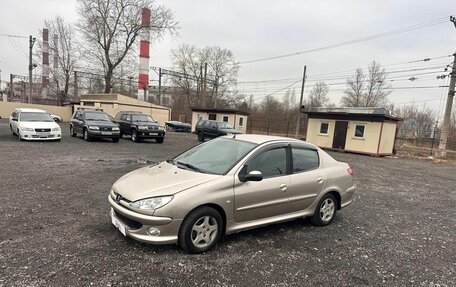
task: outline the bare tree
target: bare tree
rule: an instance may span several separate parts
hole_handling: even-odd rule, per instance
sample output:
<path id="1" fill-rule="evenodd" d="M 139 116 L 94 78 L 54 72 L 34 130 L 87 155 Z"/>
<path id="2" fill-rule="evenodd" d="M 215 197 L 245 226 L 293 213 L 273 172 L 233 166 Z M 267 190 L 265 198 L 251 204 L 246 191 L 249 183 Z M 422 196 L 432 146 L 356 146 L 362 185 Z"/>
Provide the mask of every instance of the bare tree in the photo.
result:
<path id="1" fill-rule="evenodd" d="M 159 39 L 167 32 L 175 35 L 177 23 L 175 22 L 173 12 L 164 6 L 155 4 L 154 0 L 77 0 L 77 10 L 79 17 L 78 27 L 87 45 L 88 55 L 98 64 L 103 66 L 105 85 L 104 93 L 110 93 L 112 88 L 112 80 L 114 71 L 134 47 L 144 27 L 141 24 L 141 16 L 142 8 L 151 8 L 151 23 L 150 28 L 151 34 L 147 36 L 155 39 Z"/>
<path id="2" fill-rule="evenodd" d="M 186 95 L 189 106 L 195 105 L 201 96 L 202 86 L 203 70 L 206 63 L 208 64 L 207 77 L 207 93 L 210 97 L 210 105 L 216 105 L 217 102 L 224 103 L 232 101 L 232 96 L 231 89 L 236 84 L 237 76 L 240 66 L 235 60 L 234 56 L 230 50 L 215 46 L 207 47 L 201 49 L 187 44 L 184 44 L 171 51 L 174 67 L 177 71 L 189 76 L 173 77 L 173 83 L 182 88 Z"/>
<path id="3" fill-rule="evenodd" d="M 401 127 L 399 131 L 399 137 L 404 138 L 430 138 L 435 127 L 437 118 L 435 112 L 433 110 L 426 106 L 420 109 L 415 105 L 406 105 L 401 107 L 394 110 L 394 115 L 402 118 L 403 119 Z"/>
<path id="4" fill-rule="evenodd" d="M 309 94 L 308 107 L 322 107 L 327 105 L 329 101 L 329 99 L 327 95 L 329 91 L 329 89 L 327 85 L 323 82 L 317 82 L 312 89 Z"/>
<path id="5" fill-rule="evenodd" d="M 347 89 L 344 91 L 345 95 L 341 98 L 341 106 L 360 107 L 385 107 L 388 103 L 387 97 L 391 92 L 391 87 L 385 81 L 387 74 L 385 69 L 377 62 L 373 61 L 369 66 L 367 76 L 361 69 L 357 68 L 354 79 L 347 79 Z"/>

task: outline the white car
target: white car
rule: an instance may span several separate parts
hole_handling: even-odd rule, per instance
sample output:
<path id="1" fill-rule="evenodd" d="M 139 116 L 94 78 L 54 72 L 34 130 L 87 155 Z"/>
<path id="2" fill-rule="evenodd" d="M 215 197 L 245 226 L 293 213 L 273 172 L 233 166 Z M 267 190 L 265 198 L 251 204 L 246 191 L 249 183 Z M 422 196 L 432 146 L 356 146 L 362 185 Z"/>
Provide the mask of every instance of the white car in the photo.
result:
<path id="1" fill-rule="evenodd" d="M 48 112 L 39 109 L 21 108 L 17 108 L 11 115 L 9 121 L 10 128 L 13 133 L 17 135 L 20 140 L 54 140 L 61 141 L 61 129 Z"/>

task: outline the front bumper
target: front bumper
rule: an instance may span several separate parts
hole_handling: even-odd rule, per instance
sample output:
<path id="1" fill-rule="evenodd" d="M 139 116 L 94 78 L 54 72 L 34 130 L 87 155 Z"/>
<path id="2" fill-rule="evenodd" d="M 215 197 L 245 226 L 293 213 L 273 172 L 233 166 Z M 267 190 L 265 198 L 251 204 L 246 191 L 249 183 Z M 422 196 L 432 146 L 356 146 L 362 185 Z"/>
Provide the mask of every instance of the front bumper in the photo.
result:
<path id="1" fill-rule="evenodd" d="M 173 220 L 172 218 L 147 215 L 141 214 L 130 210 L 117 203 L 113 198 L 111 192 L 107 199 L 115 212 L 114 216 L 124 224 L 126 228 L 126 236 L 128 236 L 139 241 L 158 245 L 165 244 L 173 244 L 177 243 L 179 229 L 181 224 L 182 220 Z M 156 236 L 149 235 L 148 230 L 150 227 L 154 227 L 160 230 L 160 235 Z"/>
<path id="2" fill-rule="evenodd" d="M 162 138 L 165 136 L 165 132 L 163 131 L 159 131 L 141 130 L 137 130 L 137 136 L 140 138 Z"/>
<path id="3" fill-rule="evenodd" d="M 120 137 L 120 131 L 109 131 L 107 132 L 103 131 L 91 130 L 89 128 L 88 133 L 88 134 L 90 137 L 97 138 L 116 138 Z"/>
<path id="4" fill-rule="evenodd" d="M 40 132 L 31 131 L 21 131 L 20 134 L 21 138 L 25 140 L 60 140 L 61 138 L 61 131 Z"/>

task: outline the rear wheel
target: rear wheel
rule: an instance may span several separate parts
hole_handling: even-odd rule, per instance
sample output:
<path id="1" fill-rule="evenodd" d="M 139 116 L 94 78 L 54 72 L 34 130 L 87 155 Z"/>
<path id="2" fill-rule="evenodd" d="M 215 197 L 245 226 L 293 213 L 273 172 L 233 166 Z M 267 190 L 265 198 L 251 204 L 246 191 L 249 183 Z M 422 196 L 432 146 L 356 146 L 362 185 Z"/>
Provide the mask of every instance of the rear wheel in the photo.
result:
<path id="1" fill-rule="evenodd" d="M 208 206 L 204 206 L 194 210 L 189 214 L 187 216 L 184 220 L 179 231 L 178 242 L 180 247 L 189 253 L 201 253 L 209 250 L 219 241 L 222 235 L 223 227 L 223 221 L 221 216 L 218 211 Z"/>
<path id="2" fill-rule="evenodd" d="M 337 206 L 337 201 L 334 195 L 330 193 L 328 193 L 322 197 L 317 205 L 316 209 L 313 216 L 312 215 L 311 221 L 314 225 L 319 226 L 325 226 L 330 224 L 334 218 L 336 214 Z"/>
<path id="3" fill-rule="evenodd" d="M 198 140 L 202 142 L 203 140 L 204 142 L 204 136 L 202 132 L 198 132 L 197 137 L 198 135 Z"/>

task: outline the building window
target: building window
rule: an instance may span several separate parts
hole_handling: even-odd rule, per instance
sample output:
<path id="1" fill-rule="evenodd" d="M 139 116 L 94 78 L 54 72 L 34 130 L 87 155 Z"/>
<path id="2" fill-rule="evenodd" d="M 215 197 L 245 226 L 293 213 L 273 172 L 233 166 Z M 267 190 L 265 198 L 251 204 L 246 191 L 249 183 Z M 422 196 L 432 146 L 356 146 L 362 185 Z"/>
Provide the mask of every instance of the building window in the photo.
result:
<path id="1" fill-rule="evenodd" d="M 224 122 L 228 122 L 229 120 L 229 116 L 225 115 L 222 116 L 222 121 Z"/>
<path id="2" fill-rule="evenodd" d="M 366 125 L 364 124 L 355 124 L 354 135 L 355 138 L 364 138 L 365 128 Z"/>
<path id="3" fill-rule="evenodd" d="M 329 125 L 330 124 L 326 122 L 322 122 L 320 126 L 320 132 L 318 133 L 326 135 L 328 134 Z"/>
<path id="4" fill-rule="evenodd" d="M 86 106 L 94 106 L 94 102 L 83 102 L 83 105 Z"/>
<path id="5" fill-rule="evenodd" d="M 239 127 L 243 127 L 244 125 L 244 117 L 239 117 Z"/>
<path id="6" fill-rule="evenodd" d="M 218 116 L 214 113 L 209 113 L 208 118 L 210 120 L 216 120 L 216 116 Z"/>

